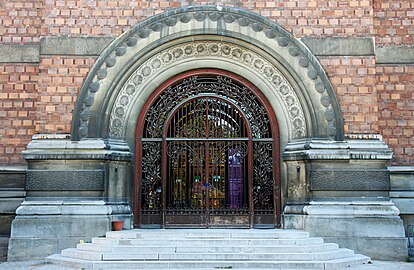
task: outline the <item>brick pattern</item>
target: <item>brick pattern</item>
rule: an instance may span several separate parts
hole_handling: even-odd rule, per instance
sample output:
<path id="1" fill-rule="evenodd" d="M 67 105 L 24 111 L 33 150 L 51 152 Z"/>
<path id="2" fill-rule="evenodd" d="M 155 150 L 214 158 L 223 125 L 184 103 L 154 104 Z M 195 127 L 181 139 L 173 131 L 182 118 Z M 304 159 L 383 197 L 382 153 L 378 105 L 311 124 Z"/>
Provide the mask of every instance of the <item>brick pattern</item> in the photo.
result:
<path id="1" fill-rule="evenodd" d="M 345 125 L 345 132 L 350 134 L 355 133 L 379 133 L 378 120 L 378 101 L 375 83 L 376 70 L 374 57 L 321 57 L 320 61 L 328 75 L 335 90 L 343 113 Z"/>
<path id="2" fill-rule="evenodd" d="M 35 124 L 36 131 L 40 133 L 70 133 L 71 127 L 72 115 L 76 101 L 77 96 L 84 80 L 93 64 L 96 59 L 89 57 L 66 57 L 50 56 L 41 58 L 39 68 L 39 88 L 38 99 L 36 106 L 38 115 Z"/>
<path id="3" fill-rule="evenodd" d="M 38 116 L 36 110 L 37 93 L 38 69 L 37 65 L 19 64 L 1 64 L 0 67 L 0 154 L 0 164 L 18 164 L 24 162 L 21 152 L 24 150 L 32 135 L 36 132 L 34 125 Z"/>
<path id="4" fill-rule="evenodd" d="M 0 3 L 0 43 L 11 43 L 16 44 L 33 43 L 39 41 L 40 26 L 42 23 L 41 15 L 42 7 L 42 1 L 36 0 L 2 0 Z"/>
<path id="5" fill-rule="evenodd" d="M 337 1 L 307 0 L 276 0 L 272 1 L 234 0 L 212 1 L 192 0 L 134 0 L 130 1 L 112 0 L 9 0 L 0 2 L 0 44 L 25 44 L 38 43 L 41 36 L 61 35 L 82 36 L 118 36 L 142 20 L 171 8 L 200 4 L 209 4 L 238 7 L 255 12 L 280 24 L 297 37 L 310 36 L 352 36 L 375 37 L 376 45 L 412 45 L 414 41 L 414 0 L 359 0 Z M 30 140 L 30 136 L 35 133 L 70 133 L 72 113 L 79 90 L 95 59 L 89 57 L 57 56 L 42 56 L 39 64 L 0 64 L 0 120 L 3 125 L 0 128 L 0 164 L 22 163 L 21 151 Z M 404 66 L 376 65 L 374 57 L 320 57 L 321 63 L 325 68 L 337 94 L 345 119 L 345 132 L 350 133 L 381 133 L 394 150 L 394 164 L 413 164 L 413 124 L 412 94 L 413 88 L 413 75 L 412 66 Z"/>
<path id="6" fill-rule="evenodd" d="M 377 45 L 413 45 L 414 41 L 414 1 L 410 0 L 374 0 L 374 19 L 376 42 Z"/>
<path id="7" fill-rule="evenodd" d="M 393 164 L 402 165 L 414 164 L 414 86 L 414 65 L 408 65 L 404 66 L 400 65 L 379 65 L 376 67 L 377 79 L 376 81 L 379 100 L 379 126 L 385 140 L 394 151 Z"/>
<path id="8" fill-rule="evenodd" d="M 168 9 L 177 7 L 200 4 L 211 4 L 227 6 L 235 6 L 256 12 L 275 21 L 297 36 L 359 36 L 370 35 L 374 34 L 373 8 L 370 0 L 333 1 L 311 0 L 292 0 L 258 1 L 248 0 L 204 1 L 200 0 L 188 1 L 179 0 L 167 1 L 141 0 L 142 1 L 86 0 L 81 1 L 73 0 L 49 0 L 39 1 L 33 0 L 27 1 L 16 0 L 12 1 L 2 1 L 0 5 L 0 23 L 4 26 L 0 30 L 1 43 L 11 42 L 17 43 L 38 41 L 39 35 L 94 35 L 117 36 L 141 20 L 162 12 Z"/>

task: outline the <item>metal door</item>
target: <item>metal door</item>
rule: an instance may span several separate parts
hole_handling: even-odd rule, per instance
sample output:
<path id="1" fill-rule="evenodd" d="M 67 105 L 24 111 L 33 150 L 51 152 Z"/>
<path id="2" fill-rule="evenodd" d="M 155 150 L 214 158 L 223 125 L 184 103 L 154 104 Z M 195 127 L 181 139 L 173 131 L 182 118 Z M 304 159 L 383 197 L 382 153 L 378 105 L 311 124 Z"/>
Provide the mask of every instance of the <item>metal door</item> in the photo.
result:
<path id="1" fill-rule="evenodd" d="M 192 99 L 181 105 L 174 113 L 169 122 L 166 140 L 166 188 L 165 196 L 166 206 L 164 219 L 166 227 L 199 227 L 225 226 L 232 227 L 249 227 L 249 223 L 248 169 L 248 134 L 244 119 L 238 110 L 221 98 L 208 96 Z"/>
<path id="2" fill-rule="evenodd" d="M 274 115 L 269 116 L 269 105 L 261 94 L 252 90 L 255 87 L 238 76 L 237 81 L 230 77 L 236 75 L 218 70 L 207 70 L 178 75 L 162 85 L 159 90 L 150 97 L 137 123 L 136 190 L 138 199 L 135 205 L 136 225 L 142 227 L 246 227 L 260 226 L 273 227 L 280 224 L 280 188 L 279 170 L 278 141 L 273 138 L 277 136 L 277 123 Z"/>

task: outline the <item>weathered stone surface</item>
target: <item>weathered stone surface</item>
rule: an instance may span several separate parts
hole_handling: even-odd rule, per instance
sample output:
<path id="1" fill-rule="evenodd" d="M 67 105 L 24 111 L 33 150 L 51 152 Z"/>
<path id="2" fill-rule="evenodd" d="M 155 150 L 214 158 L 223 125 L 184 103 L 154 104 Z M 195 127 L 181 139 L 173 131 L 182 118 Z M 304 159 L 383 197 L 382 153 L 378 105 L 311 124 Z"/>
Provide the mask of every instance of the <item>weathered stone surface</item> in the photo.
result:
<path id="1" fill-rule="evenodd" d="M 40 47 L 40 54 L 45 55 L 69 55 L 98 56 L 103 50 L 113 39 L 113 37 L 79 37 L 57 36 L 49 36 L 41 38 Z"/>
<path id="2" fill-rule="evenodd" d="M 375 49 L 376 61 L 377 64 L 413 64 L 414 62 L 414 46 L 387 46 L 385 47 L 381 46 L 377 46 Z"/>
<path id="3" fill-rule="evenodd" d="M 393 167 L 388 167 L 390 174 L 391 190 L 396 191 L 414 191 L 414 167 L 412 166 L 391 166 Z"/>
<path id="4" fill-rule="evenodd" d="M 27 160 L 36 160 L 40 159 L 45 160 L 69 160 L 67 159 L 83 160 L 87 159 L 94 160 L 110 159 L 117 160 L 131 160 L 132 155 L 129 151 L 129 147 L 125 142 L 118 140 L 91 139 L 87 139 L 80 141 L 70 141 L 70 135 L 66 134 L 62 136 L 55 137 L 56 134 L 37 134 L 32 137 L 32 141 L 27 145 L 27 150 L 23 151 L 24 158 Z"/>
<path id="5" fill-rule="evenodd" d="M 131 210 L 127 203 L 110 203 L 99 200 L 75 200 L 74 198 L 65 200 L 25 200 L 17 211 L 17 215 L 12 224 L 12 233 L 10 237 L 9 252 L 9 260 L 41 259 L 48 255 L 58 252 L 64 248 L 72 247 L 81 240 L 87 240 L 92 237 L 105 235 L 106 232 L 111 229 L 111 219 L 121 219 L 125 221 L 125 227 L 130 229 L 131 223 Z M 37 249 L 33 253 L 32 249 Z"/>
<path id="6" fill-rule="evenodd" d="M 404 237 L 391 239 L 390 238 L 372 237 L 360 237 L 351 239 L 346 237 L 324 237 L 325 242 L 329 242 L 338 243 L 342 247 L 346 247 L 354 250 L 360 253 L 373 259 L 381 260 L 396 261 L 402 261 L 406 260 L 407 256 L 407 238 Z"/>
<path id="7" fill-rule="evenodd" d="M 25 173 L 27 168 L 24 166 L 0 166 L 0 186 L 2 191 L 6 191 L 11 189 L 14 190 L 19 188 L 23 189 L 25 185 Z M 3 196 L 1 191 L 0 193 L 0 197 Z"/>
<path id="8" fill-rule="evenodd" d="M 16 209 L 19 207 L 24 198 L 23 197 L 17 198 L 1 198 L 0 196 L 0 213 L 3 214 L 15 214 Z M 1 190 L 0 192 L 1 194 Z"/>
<path id="9" fill-rule="evenodd" d="M 8 243 L 9 238 L 8 237 L 0 236 L 0 262 L 3 261 L 5 261 L 7 257 Z"/>
<path id="10" fill-rule="evenodd" d="M 10 231 L 11 225 L 12 222 L 15 217 L 15 214 L 3 214 L 5 215 L 0 215 L 0 236 L 8 236 L 10 235 Z"/>
<path id="11" fill-rule="evenodd" d="M 345 201 L 341 202 L 333 201 L 326 201 L 324 202 L 314 201 L 305 205 L 287 205 L 285 209 L 285 227 L 288 228 L 304 229 L 309 232 L 311 236 L 317 236 L 332 239 L 343 247 L 354 249 L 360 253 L 370 256 L 375 259 L 400 260 L 407 256 L 406 241 L 403 223 L 398 215 L 399 211 L 391 201 Z M 376 244 L 380 239 L 387 245 Z M 382 250 L 377 250 L 379 245 Z"/>
<path id="12" fill-rule="evenodd" d="M 334 168 L 330 169 L 310 170 L 310 190 L 360 190 L 364 191 L 369 190 L 384 190 L 388 191 L 390 189 L 389 172 L 385 169 L 370 170 L 364 169 L 355 170 L 355 169 Z"/>
<path id="13" fill-rule="evenodd" d="M 400 210 L 401 214 L 410 214 L 414 215 L 414 198 L 392 198 L 392 200 L 398 208 Z"/>
<path id="14" fill-rule="evenodd" d="M 61 191 L 74 190 L 78 190 L 82 191 L 89 190 L 100 191 L 104 190 L 104 170 L 90 170 L 72 169 L 67 170 L 28 170 L 26 174 L 26 190 L 48 190 L 46 191 L 55 190 Z"/>
<path id="15" fill-rule="evenodd" d="M 18 45 L 0 44 L 0 63 L 39 63 L 39 44 L 27 45 Z"/>
<path id="16" fill-rule="evenodd" d="M 285 151 L 283 154 L 285 160 L 334 160 L 390 160 L 392 156 L 392 152 L 380 137 L 379 139 L 348 139 L 344 141 L 337 141 L 317 139 L 310 139 L 298 140 L 290 143 L 285 147 Z"/>
<path id="17" fill-rule="evenodd" d="M 301 39 L 309 48 L 315 55 L 320 56 L 369 56 L 374 55 L 374 42 L 373 38 L 364 38 L 342 37 L 326 37 L 320 38 L 306 37 Z"/>
<path id="18" fill-rule="evenodd" d="M 260 61 L 241 65 L 235 63 L 239 53 L 227 60 L 221 60 L 214 54 L 207 55 L 205 50 L 200 52 L 195 61 L 185 55 L 183 51 L 177 51 L 173 66 L 168 66 L 149 63 L 144 63 L 147 59 L 138 56 L 143 55 L 155 56 L 163 48 L 170 48 L 185 42 L 194 43 L 201 41 L 217 42 L 217 40 L 235 45 L 243 45 L 246 50 L 266 52 L 273 63 L 285 63 L 279 70 L 287 74 L 292 73 L 296 74 L 297 86 L 296 93 L 307 93 L 308 101 L 300 100 L 306 111 L 306 120 L 313 122 L 305 124 L 308 136 L 343 139 L 343 119 L 337 99 L 327 76 L 319 62 L 303 43 L 273 22 L 248 11 L 227 7 L 209 6 L 191 6 L 156 15 L 151 20 L 147 20 L 126 32 L 120 37 L 114 40 L 100 56 L 91 70 L 80 93 L 78 104 L 74 111 L 72 137 L 76 140 L 83 138 L 102 137 L 102 134 L 108 134 L 108 127 L 115 126 L 123 129 L 122 135 L 109 133 L 109 137 L 130 140 L 136 127 L 136 120 L 142 108 L 142 102 L 159 86 L 159 82 L 167 80 L 172 75 L 199 68 L 219 68 L 241 75 L 254 84 L 267 96 L 271 98 L 273 109 L 281 115 L 289 115 L 288 110 L 283 103 L 283 99 L 273 98 L 276 94 L 273 87 L 269 86 L 269 79 L 264 75 L 267 70 L 260 70 L 263 65 Z M 126 98 L 117 91 L 109 91 L 110 85 L 122 85 L 138 68 L 147 79 L 146 86 L 135 99 Z M 285 138 L 297 138 L 295 128 L 280 128 Z M 120 112 L 112 101 L 119 99 L 124 103 L 124 114 Z M 322 105 L 319 93 L 329 97 L 331 101 L 324 100 Z M 117 113 L 122 115 L 126 122 L 120 122 Z M 135 46 L 131 45 L 135 39 L 139 40 Z M 158 46 L 154 48 L 154 40 Z M 108 108 L 103 104 L 111 104 Z M 292 125 L 300 123 L 296 120 Z M 169 61 L 171 57 L 164 58 Z"/>

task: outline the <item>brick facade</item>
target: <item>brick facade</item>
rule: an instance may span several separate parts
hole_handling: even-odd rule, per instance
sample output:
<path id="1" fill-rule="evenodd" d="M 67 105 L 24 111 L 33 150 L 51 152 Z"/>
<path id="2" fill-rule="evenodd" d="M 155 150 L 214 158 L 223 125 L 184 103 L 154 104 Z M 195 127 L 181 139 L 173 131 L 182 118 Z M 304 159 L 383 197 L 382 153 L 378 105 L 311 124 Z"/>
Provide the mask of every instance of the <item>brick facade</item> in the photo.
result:
<path id="1" fill-rule="evenodd" d="M 20 1 L 16 0 L 0 2 L 0 43 L 4 45 L 9 44 L 39 44 L 41 37 L 66 35 L 73 36 L 109 36 L 116 37 L 140 21 L 170 8 L 198 4 L 212 4 L 234 6 L 253 11 L 278 23 L 299 38 L 306 37 L 366 37 L 375 39 L 375 46 L 405 46 L 413 45 L 414 29 L 414 2 L 409 0 L 389 1 L 369 0 L 351 1 L 237 1 L 233 0 L 221 1 L 72 1 L 41 0 Z M 24 164 L 21 153 L 34 133 L 69 133 L 71 128 L 71 118 L 78 91 L 97 56 L 74 56 L 41 54 L 38 63 L 0 63 L 0 160 L 0 164 Z M 414 84 L 414 71 L 412 63 L 400 64 L 378 64 L 375 55 L 359 56 L 319 56 L 337 94 L 345 120 L 345 133 L 381 133 L 394 152 L 393 164 L 408 165 L 414 163 L 414 155 L 412 145 L 414 145 L 414 108 L 412 104 Z"/>

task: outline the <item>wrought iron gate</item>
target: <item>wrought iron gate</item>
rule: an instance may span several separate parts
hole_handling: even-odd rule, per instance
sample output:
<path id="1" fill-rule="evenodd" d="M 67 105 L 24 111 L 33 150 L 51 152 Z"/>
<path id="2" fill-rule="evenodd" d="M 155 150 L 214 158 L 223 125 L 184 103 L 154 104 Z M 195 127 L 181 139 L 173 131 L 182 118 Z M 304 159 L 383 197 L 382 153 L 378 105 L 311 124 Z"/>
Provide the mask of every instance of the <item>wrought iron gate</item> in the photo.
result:
<path id="1" fill-rule="evenodd" d="M 148 108 L 141 124 L 142 136 L 136 145 L 142 161 L 138 167 L 138 187 L 140 199 L 138 226 L 195 227 L 250 227 L 255 225 L 270 226 L 278 226 L 279 189 L 275 177 L 275 143 L 272 136 L 272 129 L 266 108 L 252 90 L 226 76 L 214 74 L 205 74 L 174 81 L 167 86 L 153 100 Z"/>

